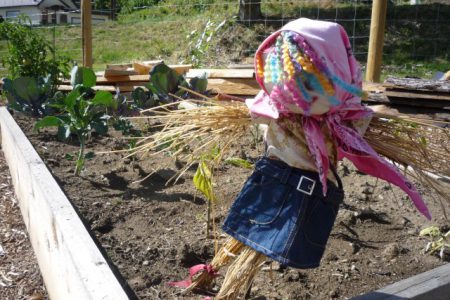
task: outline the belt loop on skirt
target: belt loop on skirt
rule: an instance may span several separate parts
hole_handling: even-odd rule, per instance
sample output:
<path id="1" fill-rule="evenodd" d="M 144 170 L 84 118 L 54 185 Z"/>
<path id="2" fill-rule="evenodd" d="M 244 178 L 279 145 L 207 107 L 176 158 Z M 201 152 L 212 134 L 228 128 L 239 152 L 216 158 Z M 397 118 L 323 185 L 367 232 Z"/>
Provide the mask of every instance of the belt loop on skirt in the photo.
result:
<path id="1" fill-rule="evenodd" d="M 340 177 L 337 172 L 336 168 L 331 164 L 331 161 L 330 163 L 330 169 L 331 169 L 336 180 L 338 185 L 338 188 L 341 190 L 343 190 L 343 185 Z"/>
<path id="2" fill-rule="evenodd" d="M 291 173 L 293 169 L 292 167 L 287 165 L 285 169 L 284 168 L 283 173 L 281 177 L 281 182 L 282 184 L 286 184 L 288 182 L 291 175 Z"/>

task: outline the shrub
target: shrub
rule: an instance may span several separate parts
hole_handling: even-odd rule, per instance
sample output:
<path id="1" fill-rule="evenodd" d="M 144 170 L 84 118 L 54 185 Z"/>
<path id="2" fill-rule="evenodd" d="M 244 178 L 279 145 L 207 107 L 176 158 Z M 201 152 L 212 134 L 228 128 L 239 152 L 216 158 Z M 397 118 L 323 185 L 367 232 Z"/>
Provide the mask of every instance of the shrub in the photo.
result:
<path id="1" fill-rule="evenodd" d="M 32 29 L 31 20 L 27 17 L 21 16 L 12 22 L 4 22 L 0 23 L 0 39 L 5 39 L 8 43 L 8 53 L 3 59 L 3 64 L 7 67 L 10 79 L 15 79 L 19 77 L 48 78 L 52 93 L 56 92 L 57 81 L 59 76 L 67 77 L 70 69 L 69 62 L 71 61 L 66 57 L 56 56 L 54 47 L 47 40 Z"/>

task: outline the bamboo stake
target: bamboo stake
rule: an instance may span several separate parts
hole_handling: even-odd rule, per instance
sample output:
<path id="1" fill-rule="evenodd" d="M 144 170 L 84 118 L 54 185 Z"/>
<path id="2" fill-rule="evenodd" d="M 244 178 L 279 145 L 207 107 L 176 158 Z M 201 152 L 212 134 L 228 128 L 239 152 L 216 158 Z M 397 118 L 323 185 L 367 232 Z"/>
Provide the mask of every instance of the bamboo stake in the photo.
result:
<path id="1" fill-rule="evenodd" d="M 82 24 L 82 33 L 83 55 L 83 65 L 86 67 L 92 67 L 93 62 L 92 57 L 92 24 L 91 5 L 91 0 L 82 0 L 81 4 Z"/>

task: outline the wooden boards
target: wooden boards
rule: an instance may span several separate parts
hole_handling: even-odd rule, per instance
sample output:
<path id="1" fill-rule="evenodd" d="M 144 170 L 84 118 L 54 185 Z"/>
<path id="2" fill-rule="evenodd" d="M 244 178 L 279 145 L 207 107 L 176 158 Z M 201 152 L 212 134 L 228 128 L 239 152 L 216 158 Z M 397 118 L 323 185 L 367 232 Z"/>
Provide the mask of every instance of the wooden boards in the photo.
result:
<path id="1" fill-rule="evenodd" d="M 405 78 L 401 79 L 392 77 L 389 77 L 384 84 L 369 83 L 365 82 L 362 87 L 367 93 L 368 97 L 363 97 L 362 101 L 368 103 L 376 103 L 380 104 L 408 106 L 429 109 L 427 108 L 437 109 L 450 110 L 450 82 Z M 222 93 L 244 97 L 253 97 L 261 90 L 255 79 L 254 69 L 189 69 L 185 76 L 187 80 L 194 77 L 199 76 L 206 75 L 208 79 L 208 89 L 212 90 L 216 93 Z M 142 75 L 127 75 L 107 77 L 102 73 L 98 73 L 96 89 L 114 92 L 118 89 L 121 92 L 131 92 L 137 87 L 142 87 L 146 85 L 150 79 L 148 74 Z M 67 80 L 60 88 L 64 90 L 70 90 Z M 128 64 L 118 67 L 129 68 Z M 181 71 L 185 66 L 179 65 Z"/>
<path id="2" fill-rule="evenodd" d="M 429 80 L 413 78 L 402 78 L 388 77 L 385 81 L 383 85 L 385 88 L 385 94 L 391 103 L 417 107 L 425 107 L 438 108 L 446 110 L 450 110 L 450 82 L 442 80 Z"/>
<path id="3" fill-rule="evenodd" d="M 203 76 L 201 75 L 206 74 L 208 78 L 223 78 L 246 79 L 250 79 L 255 78 L 254 68 L 250 69 L 192 69 L 186 74 L 186 78 L 190 78 L 198 76 Z"/>
<path id="4" fill-rule="evenodd" d="M 2 143 L 2 148 L 9 166 L 16 194 L 19 200 L 21 210 L 40 269 L 48 292 L 51 299 L 77 300 L 82 299 L 128 299 L 127 295 L 113 273 L 72 206 L 32 146 L 5 107 L 0 107 L 0 120 Z"/>
<path id="5" fill-rule="evenodd" d="M 432 299 L 435 300 L 448 300 L 450 293 L 450 264 L 449 263 L 434 269 L 400 281 L 379 290 L 353 298 L 351 300 L 398 300 L 403 299 L 426 300 Z"/>
<path id="6" fill-rule="evenodd" d="M 212 89 L 214 93 L 222 93 L 231 95 L 235 95 L 253 97 L 261 90 L 258 84 L 255 79 L 228 78 L 212 78 L 208 80 L 208 89 Z"/>
<path id="7" fill-rule="evenodd" d="M 401 89 L 422 91 L 435 92 L 450 93 L 450 81 L 438 80 L 431 80 L 415 78 L 400 78 L 389 76 L 385 81 L 383 85 L 387 88 L 394 88 Z"/>
<path id="8" fill-rule="evenodd" d="M 207 75 L 208 79 L 208 89 L 212 90 L 216 93 L 223 93 L 233 95 L 253 97 L 258 93 L 260 89 L 254 77 L 254 69 L 191 69 L 187 71 L 190 65 L 176 65 L 171 67 L 180 72 L 187 72 L 185 76 L 187 80 L 197 76 Z M 97 72 L 97 86 L 93 89 L 108 91 L 114 93 L 118 90 L 121 92 L 132 92 L 135 88 L 144 86 L 149 82 L 150 78 L 149 74 L 143 75 L 136 75 L 106 76 L 101 72 Z M 67 80 L 62 82 L 58 89 L 64 91 L 70 91 L 72 88 Z M 121 65 L 116 68 L 129 68 L 129 65 Z"/>

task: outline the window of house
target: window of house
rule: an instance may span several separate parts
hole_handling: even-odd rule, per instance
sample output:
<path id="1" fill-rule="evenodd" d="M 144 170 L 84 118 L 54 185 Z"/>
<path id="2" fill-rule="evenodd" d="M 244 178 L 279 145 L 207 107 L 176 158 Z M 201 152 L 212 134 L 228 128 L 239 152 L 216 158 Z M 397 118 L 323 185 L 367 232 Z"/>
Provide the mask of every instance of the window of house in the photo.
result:
<path id="1" fill-rule="evenodd" d="M 71 19 L 71 23 L 74 24 L 81 24 L 81 18 L 77 17 L 72 17 Z"/>
<path id="2" fill-rule="evenodd" d="M 17 11 L 6 11 L 6 18 L 8 19 L 12 18 L 16 18 L 20 15 L 20 11 L 16 10 Z"/>
<path id="3" fill-rule="evenodd" d="M 52 11 L 51 14 L 51 21 L 48 23 L 55 24 L 57 23 L 57 18 L 56 11 Z"/>
<path id="4" fill-rule="evenodd" d="M 44 25 L 47 25 L 48 23 L 48 11 L 44 9 L 43 11 L 42 9 L 42 17 L 41 15 L 42 21 L 40 22 Z"/>
<path id="5" fill-rule="evenodd" d="M 60 23 L 63 24 L 67 23 L 67 19 L 68 19 L 66 14 L 62 13 L 64 14 L 60 14 Z"/>

